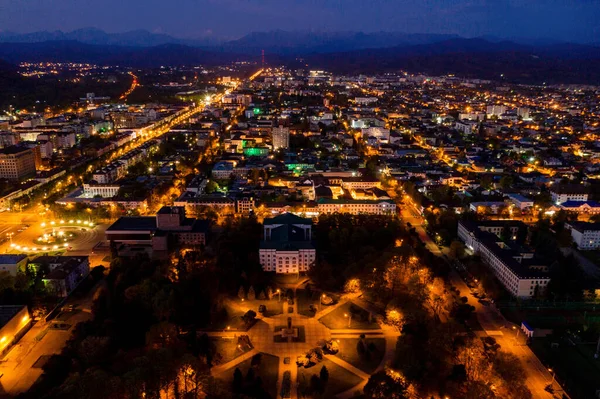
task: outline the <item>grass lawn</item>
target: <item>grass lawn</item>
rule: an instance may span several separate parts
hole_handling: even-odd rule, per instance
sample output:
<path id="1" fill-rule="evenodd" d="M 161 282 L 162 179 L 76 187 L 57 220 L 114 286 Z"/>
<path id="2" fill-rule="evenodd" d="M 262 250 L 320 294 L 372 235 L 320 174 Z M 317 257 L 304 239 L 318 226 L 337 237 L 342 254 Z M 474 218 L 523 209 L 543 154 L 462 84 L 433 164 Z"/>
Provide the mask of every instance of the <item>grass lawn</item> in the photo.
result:
<path id="1" fill-rule="evenodd" d="M 259 315 L 258 309 L 260 305 L 265 305 L 267 309 L 265 316 L 272 317 L 283 313 L 283 300 L 279 304 L 276 295 L 272 300 L 244 300 L 243 302 L 238 298 L 230 298 L 224 301 L 224 306 L 226 313 L 226 318 L 216 321 L 212 324 L 211 329 L 216 330 L 225 330 L 228 326 L 232 330 L 247 331 L 247 327 L 241 318 L 248 310 L 254 310 Z"/>
<path id="2" fill-rule="evenodd" d="M 374 314 L 371 322 L 369 322 L 369 312 L 349 302 L 347 302 L 322 318 L 320 320 L 324 325 L 331 329 L 369 329 L 380 329 L 380 326 L 375 321 Z M 349 325 L 348 317 L 343 316 L 352 314 L 352 318 Z"/>
<path id="3" fill-rule="evenodd" d="M 371 374 L 380 364 L 386 349 L 386 340 L 383 338 L 366 338 L 365 343 L 368 348 L 372 344 L 375 348 L 370 353 L 369 357 L 363 357 L 358 354 L 357 347 L 360 338 L 341 338 L 337 340 L 340 349 L 336 356 L 356 367 L 366 373 Z"/>
<path id="4" fill-rule="evenodd" d="M 596 344 L 580 344 L 576 346 L 569 345 L 566 341 L 558 339 L 554 339 L 549 338 L 536 338 L 532 340 L 531 348 L 543 363 L 553 368 L 556 372 L 556 377 L 573 399 L 585 399 L 594 397 L 596 390 L 600 389 L 600 359 L 594 359 L 594 355 L 596 347 Z M 559 348 L 551 348 L 552 341 L 559 343 Z"/>
<path id="5" fill-rule="evenodd" d="M 271 395 L 269 396 L 274 399 L 278 397 L 277 392 L 277 384 L 279 365 L 279 357 L 268 354 L 262 353 L 260 365 L 254 367 L 255 377 L 261 377 L 264 389 Z M 233 381 L 233 374 L 236 368 L 239 368 L 245 378 L 253 359 L 247 359 L 234 367 L 223 372 L 219 377 L 225 383 L 225 388 L 230 389 Z"/>
<path id="6" fill-rule="evenodd" d="M 300 314 L 309 317 L 313 317 L 314 313 L 310 311 L 310 305 L 314 306 L 318 309 L 323 309 L 327 307 L 320 304 L 320 297 L 322 293 L 321 291 L 315 290 L 308 291 L 304 289 L 298 289 L 296 292 L 297 299 L 296 297 L 298 312 Z M 336 303 L 339 299 L 338 296 L 334 295 L 328 293 L 327 295 L 333 298 Z"/>
<path id="7" fill-rule="evenodd" d="M 242 350 L 238 349 L 236 339 L 216 338 L 211 338 L 211 342 L 215 345 L 215 352 L 221 354 L 222 358 L 222 363 L 226 363 L 236 358 L 244 353 Z"/>
<path id="8" fill-rule="evenodd" d="M 324 358 L 321 362 L 307 369 L 302 367 L 298 367 L 298 388 L 299 396 L 301 396 L 301 392 L 308 392 L 310 385 L 310 380 L 313 374 L 319 375 L 321 368 L 325 365 L 329 372 L 329 379 L 322 398 L 332 398 L 336 395 L 347 390 L 360 383 L 362 379 L 351 372 L 337 365 L 329 360 Z"/>

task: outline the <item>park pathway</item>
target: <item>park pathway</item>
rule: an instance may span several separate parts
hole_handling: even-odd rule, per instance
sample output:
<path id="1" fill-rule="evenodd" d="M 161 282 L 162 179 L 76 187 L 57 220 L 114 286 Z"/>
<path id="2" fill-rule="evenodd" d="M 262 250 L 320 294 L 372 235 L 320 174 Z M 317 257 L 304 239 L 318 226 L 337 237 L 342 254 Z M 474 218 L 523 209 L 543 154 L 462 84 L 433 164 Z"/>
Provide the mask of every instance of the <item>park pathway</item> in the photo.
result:
<path id="1" fill-rule="evenodd" d="M 386 342 L 385 352 L 377 370 L 385 368 L 393 358 L 397 338 L 400 334 L 396 329 L 379 322 L 381 329 L 329 329 L 318 320 L 351 301 L 367 311 L 377 314 L 377 309 L 367 302 L 360 299 L 358 294 L 345 295 L 334 305 L 325 308 L 316 313 L 314 317 L 307 317 L 299 314 L 296 298 L 293 305 L 289 305 L 282 295 L 281 304 L 283 313 L 272 317 L 257 316 L 258 322 L 246 332 L 225 330 L 206 332 L 209 337 L 215 337 L 228 338 L 234 340 L 241 334 L 249 334 L 253 349 L 226 363 L 213 367 L 210 372 L 215 377 L 230 372 L 239 364 L 262 352 L 279 357 L 279 366 L 277 384 L 277 398 L 281 398 L 281 391 L 284 373 L 289 370 L 291 378 L 291 399 L 299 399 L 299 389 L 297 358 L 316 346 L 318 341 L 343 338 L 359 338 L 363 334 L 371 338 L 385 338 Z M 335 355 L 324 355 L 328 360 L 356 375 L 361 379 L 361 383 L 335 396 L 341 399 L 352 399 L 357 391 L 361 392 L 368 381 L 370 375 Z M 304 329 L 305 342 L 274 343 L 274 334 L 276 327 L 286 325 L 288 317 L 291 317 L 293 326 L 298 326 Z M 295 299 L 297 290 L 309 280 L 303 280 L 287 288 L 293 289 Z M 288 314 L 288 308 L 292 308 L 292 312 Z"/>

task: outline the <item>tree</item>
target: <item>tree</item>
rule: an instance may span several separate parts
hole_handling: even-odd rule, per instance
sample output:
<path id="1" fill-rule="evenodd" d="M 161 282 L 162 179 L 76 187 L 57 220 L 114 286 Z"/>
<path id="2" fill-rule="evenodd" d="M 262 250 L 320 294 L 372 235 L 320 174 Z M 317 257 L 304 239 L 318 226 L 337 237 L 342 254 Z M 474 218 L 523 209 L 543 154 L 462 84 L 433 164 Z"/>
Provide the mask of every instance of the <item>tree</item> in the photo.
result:
<path id="1" fill-rule="evenodd" d="M 267 289 L 266 293 L 267 299 L 271 300 L 273 297 L 273 291 L 271 287 L 269 287 L 271 286 L 267 287 Z"/>
<path id="2" fill-rule="evenodd" d="M 253 286 L 250 286 L 247 294 L 248 300 L 255 300 L 256 298 L 255 291 Z"/>
<path id="3" fill-rule="evenodd" d="M 364 388 L 365 397 L 369 399 L 409 399 L 409 395 L 407 391 L 408 385 L 403 377 L 397 372 L 390 370 L 382 370 L 370 376 L 370 378 Z"/>
<path id="4" fill-rule="evenodd" d="M 326 386 L 329 379 L 329 372 L 326 366 L 322 366 L 319 376 L 322 387 L 322 391 L 324 391 L 325 386 Z"/>
<path id="5" fill-rule="evenodd" d="M 233 378 L 232 389 L 233 393 L 241 393 L 243 388 L 243 375 L 240 369 L 236 367 L 236 368 L 233 374 Z"/>
<path id="6" fill-rule="evenodd" d="M 465 252 L 465 247 L 463 243 L 459 241 L 455 240 L 451 242 L 449 249 L 449 256 L 453 259 L 460 259 L 464 256 Z"/>
<path id="7" fill-rule="evenodd" d="M 240 288 L 238 292 L 238 297 L 241 299 L 245 299 L 245 291 L 243 286 L 240 286 Z"/>
<path id="8" fill-rule="evenodd" d="M 314 394 L 316 393 L 320 393 L 322 389 L 322 386 L 320 378 L 315 374 L 314 373 L 311 377 L 310 382 L 310 392 Z"/>
<path id="9" fill-rule="evenodd" d="M 242 317 L 242 319 L 247 326 L 250 326 L 255 320 L 257 315 L 255 311 L 251 310 L 248 310 Z"/>

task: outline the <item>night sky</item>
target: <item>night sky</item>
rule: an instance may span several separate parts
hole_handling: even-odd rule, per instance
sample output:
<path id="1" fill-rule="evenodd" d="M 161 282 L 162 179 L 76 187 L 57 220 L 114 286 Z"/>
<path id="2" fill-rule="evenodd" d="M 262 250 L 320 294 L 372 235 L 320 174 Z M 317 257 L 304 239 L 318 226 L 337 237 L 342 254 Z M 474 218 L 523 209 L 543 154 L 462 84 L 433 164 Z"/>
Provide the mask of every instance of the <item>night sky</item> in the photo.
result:
<path id="1" fill-rule="evenodd" d="M 413 33 L 450 33 L 468 37 L 490 35 L 507 38 L 546 38 L 582 42 L 600 42 L 600 0 L 170 0 L 0 0 L 0 30 L 27 32 L 42 30 L 59 30 L 68 31 L 85 27 L 95 27 L 111 32 L 121 32 L 136 29 L 167 33 L 178 37 L 199 37 L 210 35 L 221 38 L 236 38 L 252 31 L 264 31 L 278 29 L 304 31 L 397 31 Z"/>

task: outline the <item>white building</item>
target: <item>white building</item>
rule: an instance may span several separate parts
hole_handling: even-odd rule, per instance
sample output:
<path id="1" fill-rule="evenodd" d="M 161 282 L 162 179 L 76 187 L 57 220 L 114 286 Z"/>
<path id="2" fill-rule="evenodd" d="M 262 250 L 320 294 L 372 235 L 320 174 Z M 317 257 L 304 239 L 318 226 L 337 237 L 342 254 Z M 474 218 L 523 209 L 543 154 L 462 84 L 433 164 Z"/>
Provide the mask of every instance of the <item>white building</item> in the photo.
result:
<path id="1" fill-rule="evenodd" d="M 512 203 L 517 207 L 522 210 L 526 209 L 531 208 L 534 206 L 534 201 L 523 196 L 519 194 L 508 194 L 507 196 Z"/>
<path id="2" fill-rule="evenodd" d="M 587 190 L 584 186 L 580 185 L 559 185 L 551 188 L 551 197 L 553 202 L 558 205 L 564 203 L 568 201 L 588 201 L 588 194 Z"/>
<path id="3" fill-rule="evenodd" d="M 531 298 L 541 290 L 545 290 L 550 280 L 547 266 L 537 264 L 532 252 L 519 250 L 516 244 L 508 244 L 499 238 L 507 227 L 511 229 L 511 238 L 515 238 L 519 229 L 526 228 L 522 222 L 510 221 L 489 221 L 472 223 L 459 221 L 458 235 L 468 248 L 479 255 L 500 282 L 512 296 L 525 299 Z"/>
<path id="4" fill-rule="evenodd" d="M 121 186 L 117 184 L 89 184 L 85 183 L 87 184 L 83 184 L 84 195 L 91 198 L 98 197 L 107 198 L 111 198 L 116 196 Z"/>
<path id="5" fill-rule="evenodd" d="M 284 273 L 305 273 L 314 265 L 316 258 L 316 251 L 312 243 L 312 220 L 300 217 L 290 213 L 286 213 L 272 218 L 266 218 L 264 221 L 264 238 L 260 245 L 259 255 L 261 264 L 264 270 L 269 272 Z"/>
<path id="6" fill-rule="evenodd" d="M 362 200 L 334 199 L 322 198 L 317 201 L 317 207 L 319 214 L 344 213 L 348 213 L 357 215 L 362 214 L 389 215 L 394 215 L 396 212 L 396 205 L 394 201 L 390 200 Z"/>
<path id="7" fill-rule="evenodd" d="M 573 241 L 580 250 L 595 250 L 600 248 L 600 223 L 589 223 L 574 221 L 576 222 L 566 222 L 565 227 L 570 230 Z"/>
<path id="8" fill-rule="evenodd" d="M 479 125 L 477 121 L 467 120 L 460 120 L 455 123 L 455 129 L 460 132 L 466 135 L 474 134 L 477 130 L 478 125 Z"/>

